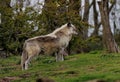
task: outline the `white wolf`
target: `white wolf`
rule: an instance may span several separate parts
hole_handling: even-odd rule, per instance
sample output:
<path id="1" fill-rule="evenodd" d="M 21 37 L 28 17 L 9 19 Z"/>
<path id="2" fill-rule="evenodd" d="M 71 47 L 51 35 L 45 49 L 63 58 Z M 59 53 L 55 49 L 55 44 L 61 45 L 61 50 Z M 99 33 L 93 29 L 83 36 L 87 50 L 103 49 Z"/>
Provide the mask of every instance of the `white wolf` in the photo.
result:
<path id="1" fill-rule="evenodd" d="M 61 26 L 61 27 L 56 29 L 56 30 L 51 33 L 47 35 L 38 36 L 33 38 L 27 39 L 24 44 L 23 49 L 22 55 L 21 57 L 21 61 L 22 69 L 25 70 L 23 69 L 28 69 L 28 65 L 31 60 L 33 57 L 38 55 L 39 54 L 50 54 L 57 53 L 56 56 L 56 61 L 62 61 L 64 60 L 63 55 L 65 55 L 66 54 L 64 49 L 68 46 L 69 42 L 71 39 L 73 34 L 77 34 L 76 29 L 74 25 L 70 23 L 68 23 Z"/>

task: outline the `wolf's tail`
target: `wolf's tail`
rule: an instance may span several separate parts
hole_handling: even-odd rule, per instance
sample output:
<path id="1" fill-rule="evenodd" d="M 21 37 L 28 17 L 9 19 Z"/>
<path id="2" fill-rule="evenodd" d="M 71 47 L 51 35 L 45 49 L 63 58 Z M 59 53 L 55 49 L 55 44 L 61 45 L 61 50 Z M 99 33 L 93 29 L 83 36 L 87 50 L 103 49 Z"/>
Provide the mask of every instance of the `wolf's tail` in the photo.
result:
<path id="1" fill-rule="evenodd" d="M 21 62 L 22 70 L 26 69 L 25 68 L 25 62 L 28 58 L 28 54 L 26 50 L 25 51 L 26 45 L 27 44 L 24 44 L 23 49 L 23 50 L 21 58 Z"/>

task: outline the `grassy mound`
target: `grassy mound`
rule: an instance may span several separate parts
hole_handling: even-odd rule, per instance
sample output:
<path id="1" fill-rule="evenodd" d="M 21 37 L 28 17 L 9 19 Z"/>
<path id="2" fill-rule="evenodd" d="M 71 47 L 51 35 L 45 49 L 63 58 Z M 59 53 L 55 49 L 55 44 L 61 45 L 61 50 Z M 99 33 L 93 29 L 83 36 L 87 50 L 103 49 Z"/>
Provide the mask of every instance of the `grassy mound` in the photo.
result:
<path id="1" fill-rule="evenodd" d="M 106 82 L 115 82 L 120 81 L 120 54 L 108 54 L 100 52 L 94 52 L 96 51 L 88 53 L 87 54 L 83 54 L 71 55 L 67 57 L 65 57 L 65 61 L 61 62 L 55 62 L 55 58 L 53 57 L 40 56 L 33 60 L 30 65 L 28 70 L 26 70 L 22 71 L 20 65 L 20 56 L 15 56 L 5 59 L 0 59 L 0 82 L 4 81 L 19 82 L 34 82 L 39 78 L 47 78 L 52 79 L 56 82 L 100 82 L 97 80 L 102 80 Z"/>

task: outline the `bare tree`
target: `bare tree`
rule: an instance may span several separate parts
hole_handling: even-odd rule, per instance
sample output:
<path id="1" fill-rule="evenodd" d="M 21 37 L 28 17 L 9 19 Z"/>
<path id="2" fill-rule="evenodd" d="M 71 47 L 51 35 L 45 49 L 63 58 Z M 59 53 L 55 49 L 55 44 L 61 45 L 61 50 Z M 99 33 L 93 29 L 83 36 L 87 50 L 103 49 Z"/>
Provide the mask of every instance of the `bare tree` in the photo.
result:
<path id="1" fill-rule="evenodd" d="M 96 6 L 96 0 L 93 0 L 93 7 L 94 19 L 94 30 L 92 34 L 90 35 L 93 36 L 98 36 L 99 26 L 100 28 L 101 22 L 99 24 L 98 17 L 98 12 Z"/>
<path id="2" fill-rule="evenodd" d="M 84 10 L 83 19 L 82 18 L 83 22 L 84 22 L 88 24 L 89 12 L 90 7 L 89 2 L 89 0 L 85 0 L 85 6 Z M 85 25 L 83 28 L 83 37 L 85 40 L 88 36 L 88 29 Z"/>
<path id="3" fill-rule="evenodd" d="M 103 42 L 104 46 L 109 52 L 118 53 L 120 52 L 119 48 L 117 44 L 111 31 L 109 20 L 109 3 L 108 5 L 109 1 L 110 0 L 101 0 L 103 1 L 99 1 L 98 3 L 100 11 L 101 17 L 101 21 L 103 28 Z"/>

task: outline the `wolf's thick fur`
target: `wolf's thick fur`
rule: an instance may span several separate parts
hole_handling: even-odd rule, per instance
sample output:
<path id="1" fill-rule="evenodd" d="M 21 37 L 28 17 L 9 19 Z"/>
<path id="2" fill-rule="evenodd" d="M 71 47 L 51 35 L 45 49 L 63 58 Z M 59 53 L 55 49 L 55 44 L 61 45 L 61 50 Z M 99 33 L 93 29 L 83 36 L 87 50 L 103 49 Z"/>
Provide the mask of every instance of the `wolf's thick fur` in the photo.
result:
<path id="1" fill-rule="evenodd" d="M 25 41 L 23 48 L 22 56 L 21 57 L 21 61 L 22 69 L 28 69 L 28 65 L 31 59 L 35 56 L 39 54 L 51 54 L 56 53 L 56 61 L 62 61 L 64 60 L 63 55 L 66 54 L 64 50 L 68 45 L 70 40 L 71 40 L 73 34 L 77 34 L 76 29 L 73 24 L 67 23 L 69 24 L 66 24 L 57 29 L 51 33 L 47 35 L 39 36 L 32 38 L 29 39 Z"/>

